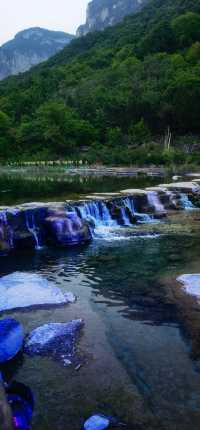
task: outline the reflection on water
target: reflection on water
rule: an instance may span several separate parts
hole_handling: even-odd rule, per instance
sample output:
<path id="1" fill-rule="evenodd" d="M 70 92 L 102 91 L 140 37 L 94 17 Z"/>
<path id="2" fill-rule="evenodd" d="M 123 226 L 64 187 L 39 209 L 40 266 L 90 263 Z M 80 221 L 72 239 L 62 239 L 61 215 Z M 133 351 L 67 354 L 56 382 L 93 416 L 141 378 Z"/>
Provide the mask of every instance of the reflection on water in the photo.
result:
<path id="1" fill-rule="evenodd" d="M 70 319 L 82 318 L 86 321 L 79 347 L 86 360 L 85 366 L 78 372 L 71 368 L 67 369 L 47 358 L 24 358 L 17 371 L 17 378 L 31 386 L 35 393 L 37 407 L 32 430 L 59 430 L 67 429 L 80 430 L 82 421 L 95 411 L 117 415 L 128 422 L 132 430 L 137 423 L 146 430 L 164 429 L 169 430 L 198 430 L 200 420 L 200 374 L 196 372 L 194 364 L 190 357 L 190 342 L 185 340 L 179 309 L 172 296 L 170 283 L 165 280 L 174 278 L 179 274 L 193 271 L 200 252 L 200 234 L 184 234 L 177 236 L 170 226 L 172 233 L 162 234 L 151 238 L 133 237 L 128 229 L 122 229 L 121 240 L 115 241 L 98 238 L 86 247 L 63 250 L 43 250 L 34 254 L 5 258 L 0 269 L 0 276 L 17 271 L 37 273 L 54 282 L 63 291 L 70 291 L 78 296 L 77 304 L 59 308 L 31 310 L 11 313 L 24 324 L 26 332 L 46 322 L 64 322 Z M 123 240 L 123 236 L 129 234 L 129 240 Z M 162 231 L 162 225 L 158 228 Z"/>
<path id="2" fill-rule="evenodd" d="M 67 199 L 78 199 L 80 195 L 84 196 L 94 192 L 112 192 L 127 188 L 142 188 L 147 186 L 156 185 L 161 182 L 161 178 L 157 177 L 137 176 L 133 177 L 101 176 L 97 177 L 93 176 L 71 176 L 63 172 L 59 174 L 53 173 L 42 176 L 41 174 L 27 174 L 26 171 L 21 173 L 19 172 L 0 174 L 0 205 L 14 205 L 20 203 L 35 201 L 63 201 Z"/>

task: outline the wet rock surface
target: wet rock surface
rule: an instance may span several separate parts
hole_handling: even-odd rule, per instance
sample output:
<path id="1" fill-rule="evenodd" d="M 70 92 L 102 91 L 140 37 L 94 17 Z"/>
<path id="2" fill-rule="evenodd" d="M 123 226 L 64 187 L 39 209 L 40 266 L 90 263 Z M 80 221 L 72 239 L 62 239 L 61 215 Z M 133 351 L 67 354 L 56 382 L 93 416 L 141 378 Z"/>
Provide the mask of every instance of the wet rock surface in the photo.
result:
<path id="1" fill-rule="evenodd" d="M 199 273 L 197 274 L 185 274 L 178 277 L 177 279 L 183 286 L 184 291 L 188 294 L 192 296 L 197 299 L 199 304 L 200 304 L 200 275 Z"/>
<path id="2" fill-rule="evenodd" d="M 72 303 L 76 300 L 74 295 L 71 293 L 64 293 L 52 283 L 51 283 L 44 278 L 36 274 L 19 272 L 16 272 L 9 275 L 0 278 L 0 312 L 12 310 L 12 309 L 25 308 L 36 306 L 49 305 L 58 305 Z"/>
<path id="3" fill-rule="evenodd" d="M 71 365 L 71 364 L 76 362 L 76 342 L 83 326 L 84 325 L 83 320 L 79 319 L 64 323 L 48 323 L 41 326 L 32 331 L 27 338 L 25 345 L 25 351 L 29 356 L 39 355 L 44 356 L 51 357 L 61 362 L 65 366 Z"/>
<path id="4" fill-rule="evenodd" d="M 52 210 L 49 216 L 45 220 L 46 227 L 46 231 L 47 243 L 49 237 L 49 243 L 51 244 L 63 246 L 71 245 L 75 245 L 85 243 L 91 240 L 92 238 L 91 232 L 89 226 L 87 222 L 82 220 L 75 212 L 71 211 L 67 212 L 61 209 L 62 210 Z"/>
<path id="5" fill-rule="evenodd" d="M 94 194 L 90 196 L 92 200 L 77 201 L 69 201 L 65 203 L 35 203 L 22 205 L 18 207 L 0 208 L 0 253 L 4 254 L 14 251 L 23 251 L 26 249 L 40 249 L 46 246 L 52 246 L 65 247 L 84 244 L 90 241 L 93 237 L 94 229 L 98 226 L 107 226 L 111 227 L 130 226 L 142 223 L 150 223 L 155 220 L 166 216 L 169 211 L 185 209 L 190 210 L 200 206 L 200 186 L 194 182 L 182 182 L 180 183 L 165 184 L 155 187 L 148 188 L 144 190 L 132 189 L 123 190 L 118 193 L 105 193 L 101 195 Z"/>

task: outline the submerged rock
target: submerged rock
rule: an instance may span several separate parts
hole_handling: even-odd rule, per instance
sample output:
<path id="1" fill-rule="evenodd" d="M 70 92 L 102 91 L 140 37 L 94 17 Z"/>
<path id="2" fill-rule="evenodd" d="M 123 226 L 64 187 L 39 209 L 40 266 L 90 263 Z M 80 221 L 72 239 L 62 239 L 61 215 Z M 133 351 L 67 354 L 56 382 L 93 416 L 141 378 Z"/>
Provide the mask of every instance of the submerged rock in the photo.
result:
<path id="1" fill-rule="evenodd" d="M 107 429 L 110 423 L 110 419 L 102 415 L 94 415 L 88 419 L 85 423 L 84 426 L 84 430 L 102 430 Z"/>
<path id="2" fill-rule="evenodd" d="M 94 414 L 85 422 L 84 426 L 84 430 L 104 430 L 110 428 L 127 428 L 126 424 L 121 422 L 116 418 L 111 416 L 107 416 L 102 414 Z"/>
<path id="3" fill-rule="evenodd" d="M 32 331 L 28 337 L 25 344 L 25 352 L 32 356 L 36 355 L 49 356 L 62 362 L 66 366 L 72 364 L 75 358 L 76 349 L 75 349 L 77 337 L 80 331 L 83 326 L 83 320 L 79 319 L 77 320 L 73 320 L 67 323 L 49 323 L 39 327 Z"/>
<path id="4" fill-rule="evenodd" d="M 197 298 L 199 303 L 200 303 L 200 274 L 185 274 L 183 275 L 178 277 L 177 280 L 184 285 L 183 286 L 183 287 L 186 293 L 191 295 Z"/>
<path id="5" fill-rule="evenodd" d="M 33 306 L 50 305 L 56 305 L 63 304 L 72 303 L 76 300 L 75 296 L 71 293 L 63 293 L 60 289 L 56 287 L 46 279 L 36 274 L 19 272 L 15 272 L 11 274 L 0 278 L 0 312 L 9 310 L 13 309 L 29 307 Z"/>
<path id="6" fill-rule="evenodd" d="M 10 360 L 15 357 L 22 348 L 24 338 L 23 329 L 20 323 L 15 320 L 16 319 L 8 318 L 10 319 L 5 319 L 0 321 L 0 363 L 5 363 L 5 362 Z"/>

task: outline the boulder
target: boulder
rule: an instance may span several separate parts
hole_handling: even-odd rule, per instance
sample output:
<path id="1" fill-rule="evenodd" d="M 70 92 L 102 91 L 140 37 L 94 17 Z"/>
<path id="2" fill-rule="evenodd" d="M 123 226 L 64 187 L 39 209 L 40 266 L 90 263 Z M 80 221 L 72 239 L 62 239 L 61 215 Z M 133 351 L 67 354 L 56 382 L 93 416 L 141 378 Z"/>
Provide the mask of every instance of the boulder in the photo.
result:
<path id="1" fill-rule="evenodd" d="M 195 297 L 198 301 L 200 304 L 200 274 L 185 274 L 180 276 L 176 279 L 182 284 L 183 284 L 183 288 L 187 294 L 188 294 Z"/>
<path id="2" fill-rule="evenodd" d="M 46 237 L 50 244 L 58 245 L 62 246 L 77 245 L 82 244 L 91 240 L 92 236 L 90 228 L 88 223 L 80 218 L 75 212 L 63 211 L 63 210 L 53 211 L 50 216 L 45 219 L 46 229 Z"/>
<path id="3" fill-rule="evenodd" d="M 29 335 L 25 343 L 25 352 L 31 356 L 38 355 L 51 357 L 62 362 L 65 366 L 69 365 L 73 363 L 76 357 L 76 344 L 77 338 L 83 325 L 83 320 L 79 319 L 64 323 L 49 323 L 41 326 L 32 331 Z"/>
<path id="4" fill-rule="evenodd" d="M 71 293 L 64 293 L 52 283 L 37 274 L 19 272 L 15 272 L 11 274 L 0 278 L 0 312 L 9 310 L 14 309 L 30 307 L 34 306 L 51 305 L 58 305 L 72 303 L 76 300 L 75 296 Z"/>

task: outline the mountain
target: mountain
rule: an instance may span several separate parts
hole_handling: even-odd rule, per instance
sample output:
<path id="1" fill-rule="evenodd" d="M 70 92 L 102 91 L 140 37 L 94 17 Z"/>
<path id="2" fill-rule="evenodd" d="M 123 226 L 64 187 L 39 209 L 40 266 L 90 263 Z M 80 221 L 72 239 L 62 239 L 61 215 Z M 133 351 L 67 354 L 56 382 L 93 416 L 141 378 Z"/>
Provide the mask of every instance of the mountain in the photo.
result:
<path id="1" fill-rule="evenodd" d="M 109 26 L 114 25 L 122 20 L 126 16 L 140 11 L 149 0 L 93 0 L 88 4 L 87 11 L 86 24 L 80 26 L 77 31 L 77 35 L 80 36 L 87 34 L 88 32 L 102 30 Z"/>
<path id="2" fill-rule="evenodd" d="M 16 35 L 14 39 L 6 43 L 0 47 L 0 80 L 1 80 L 10 75 L 16 75 L 28 70 L 35 65 L 46 60 L 57 52 L 62 49 L 72 40 L 74 36 L 63 32 L 51 31 L 41 28 L 31 28 L 20 32 Z"/>
<path id="3" fill-rule="evenodd" d="M 89 33 L 83 37 L 75 39 L 61 51 L 47 61 L 16 77 L 10 77 L 0 83 L 0 160 L 47 159 L 61 158 L 82 159 L 93 162 L 113 163 L 162 164 L 190 162 L 200 162 L 199 140 L 200 130 L 200 0 L 151 0 L 139 13 L 125 17 L 121 23 L 108 27 L 103 31 Z"/>

